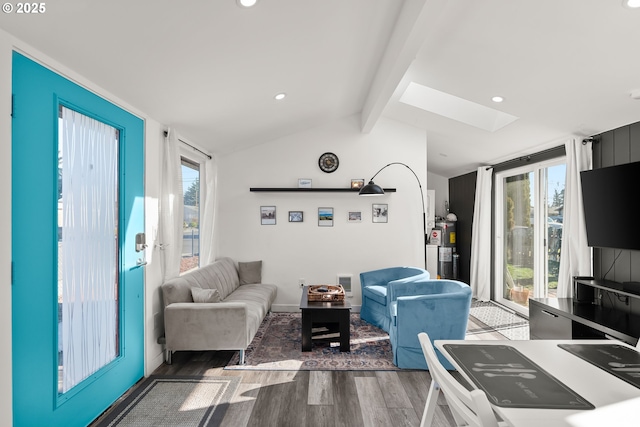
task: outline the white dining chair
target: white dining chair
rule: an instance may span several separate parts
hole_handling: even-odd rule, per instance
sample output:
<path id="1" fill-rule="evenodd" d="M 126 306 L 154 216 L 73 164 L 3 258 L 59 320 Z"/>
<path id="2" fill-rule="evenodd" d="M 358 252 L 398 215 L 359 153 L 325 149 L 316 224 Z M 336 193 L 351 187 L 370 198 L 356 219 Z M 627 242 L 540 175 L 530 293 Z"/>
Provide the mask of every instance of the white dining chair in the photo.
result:
<path id="1" fill-rule="evenodd" d="M 454 417 L 457 426 L 482 427 L 500 427 L 509 425 L 497 420 L 495 415 L 484 391 L 477 389 L 469 391 L 448 371 L 444 367 L 439 361 L 429 337 L 426 333 L 422 332 L 418 336 L 432 379 L 431 385 L 420 427 L 426 427 L 431 425 L 435 409 L 435 402 L 441 389 Z"/>

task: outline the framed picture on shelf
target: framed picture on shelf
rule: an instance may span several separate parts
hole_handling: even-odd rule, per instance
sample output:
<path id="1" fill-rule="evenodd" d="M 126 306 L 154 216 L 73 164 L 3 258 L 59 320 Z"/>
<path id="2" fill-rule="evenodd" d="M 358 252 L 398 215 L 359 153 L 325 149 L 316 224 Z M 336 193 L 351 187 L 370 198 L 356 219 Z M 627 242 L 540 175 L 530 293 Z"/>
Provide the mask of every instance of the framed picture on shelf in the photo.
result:
<path id="1" fill-rule="evenodd" d="M 349 211 L 348 214 L 348 222 L 351 223 L 357 223 L 361 222 L 362 218 L 362 214 L 361 211 Z"/>
<path id="2" fill-rule="evenodd" d="M 351 189 L 361 189 L 364 185 L 364 179 L 352 179 L 351 182 Z"/>
<path id="3" fill-rule="evenodd" d="M 318 210 L 318 226 L 327 226 L 329 227 L 333 226 L 334 211 L 333 208 L 325 207 L 319 207 Z"/>
<path id="4" fill-rule="evenodd" d="M 388 204 L 372 204 L 372 223 L 388 223 Z"/>
<path id="5" fill-rule="evenodd" d="M 289 222 L 303 222 L 303 212 L 301 211 L 289 211 Z"/>
<path id="6" fill-rule="evenodd" d="M 261 206 L 260 211 L 261 225 L 276 225 L 276 206 Z"/>
<path id="7" fill-rule="evenodd" d="M 298 188 L 312 188 L 312 179 L 303 178 L 299 178 L 301 179 L 298 179 Z"/>

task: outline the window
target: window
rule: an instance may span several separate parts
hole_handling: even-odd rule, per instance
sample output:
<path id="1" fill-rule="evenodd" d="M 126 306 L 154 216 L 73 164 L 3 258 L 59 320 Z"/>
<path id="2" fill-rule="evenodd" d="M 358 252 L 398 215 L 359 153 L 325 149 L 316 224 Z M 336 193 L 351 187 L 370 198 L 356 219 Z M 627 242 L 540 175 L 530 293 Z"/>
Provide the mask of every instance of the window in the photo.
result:
<path id="1" fill-rule="evenodd" d="M 528 314 L 528 298 L 533 297 L 556 298 L 563 224 L 564 195 L 566 168 L 564 157 L 496 173 L 496 279 L 495 300 L 523 314 Z"/>
<path id="2" fill-rule="evenodd" d="M 118 209 L 119 167 L 118 163 L 120 134 L 119 130 L 61 105 L 59 113 L 57 205 L 58 256 L 58 389 L 60 393 L 65 393 L 119 356 L 119 278 L 118 271 L 120 238 Z"/>
<path id="3" fill-rule="evenodd" d="M 199 245 L 200 225 L 200 208 L 201 204 L 200 187 L 200 165 L 196 162 L 182 156 L 181 161 L 181 165 L 183 188 L 184 211 L 183 224 L 183 236 L 182 253 L 180 269 L 180 273 L 199 267 L 200 243 Z"/>

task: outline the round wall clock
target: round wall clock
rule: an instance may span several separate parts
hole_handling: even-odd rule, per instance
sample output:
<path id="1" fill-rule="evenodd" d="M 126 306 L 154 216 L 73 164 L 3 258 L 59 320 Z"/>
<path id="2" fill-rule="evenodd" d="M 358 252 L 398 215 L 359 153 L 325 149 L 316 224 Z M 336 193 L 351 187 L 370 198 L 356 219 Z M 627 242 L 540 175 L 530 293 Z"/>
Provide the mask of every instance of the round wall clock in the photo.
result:
<path id="1" fill-rule="evenodd" d="M 334 172 L 338 168 L 339 164 L 339 160 L 336 154 L 330 152 L 326 152 L 320 156 L 319 161 L 319 166 L 322 171 L 328 173 Z"/>

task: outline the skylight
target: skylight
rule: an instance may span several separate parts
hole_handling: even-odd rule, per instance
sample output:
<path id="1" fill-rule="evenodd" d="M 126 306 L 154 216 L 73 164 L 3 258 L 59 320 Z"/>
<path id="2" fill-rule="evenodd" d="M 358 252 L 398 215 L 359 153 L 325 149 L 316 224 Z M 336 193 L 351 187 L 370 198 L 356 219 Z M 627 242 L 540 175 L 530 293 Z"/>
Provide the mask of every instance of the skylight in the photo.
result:
<path id="1" fill-rule="evenodd" d="M 400 102 L 479 128 L 493 133 L 518 119 L 518 117 L 457 97 L 453 95 L 424 86 L 414 82 L 411 82 L 400 99 Z"/>

